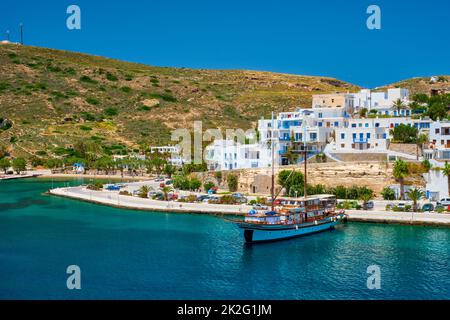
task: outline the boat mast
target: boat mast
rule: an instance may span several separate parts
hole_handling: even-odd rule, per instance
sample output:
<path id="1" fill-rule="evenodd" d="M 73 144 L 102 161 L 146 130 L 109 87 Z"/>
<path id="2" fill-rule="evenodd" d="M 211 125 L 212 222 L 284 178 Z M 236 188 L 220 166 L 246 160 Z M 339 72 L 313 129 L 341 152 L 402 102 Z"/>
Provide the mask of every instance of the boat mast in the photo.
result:
<path id="1" fill-rule="evenodd" d="M 273 144 L 274 138 L 274 114 L 272 111 L 271 126 L 272 129 L 271 134 L 271 145 L 272 159 L 271 167 L 272 171 L 271 182 L 271 199 L 272 199 L 271 203 L 271 207 L 272 211 L 274 211 L 275 191 L 275 178 L 274 159 L 274 142 Z"/>
<path id="2" fill-rule="evenodd" d="M 307 133 L 306 124 L 307 123 L 303 122 L 304 128 L 304 190 L 305 206 L 306 208 L 307 190 L 307 152 L 306 135 Z"/>

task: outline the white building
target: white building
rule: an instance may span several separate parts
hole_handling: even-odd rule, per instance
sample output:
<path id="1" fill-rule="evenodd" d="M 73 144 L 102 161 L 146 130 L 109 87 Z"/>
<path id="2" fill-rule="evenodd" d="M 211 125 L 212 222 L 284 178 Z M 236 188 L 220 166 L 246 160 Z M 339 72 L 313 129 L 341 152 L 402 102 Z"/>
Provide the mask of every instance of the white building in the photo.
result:
<path id="1" fill-rule="evenodd" d="M 435 121 L 437 122 L 432 122 L 430 126 L 429 137 L 430 144 L 427 149 L 424 150 L 425 158 L 430 160 L 432 159 L 445 161 L 450 160 L 450 121 Z"/>
<path id="2" fill-rule="evenodd" d="M 349 105 L 348 108 L 353 108 L 357 112 L 362 109 L 367 109 L 369 113 L 375 113 L 380 115 L 395 116 L 411 116 L 411 111 L 407 108 L 403 109 L 399 111 L 393 107 L 395 101 L 400 100 L 407 107 L 409 103 L 409 90 L 401 88 L 393 88 L 388 90 L 385 92 L 372 92 L 371 90 L 367 89 L 362 90 L 357 93 L 348 94 L 346 100 Z"/>
<path id="3" fill-rule="evenodd" d="M 205 153 L 205 158 L 210 170 L 233 170 L 247 168 L 270 167 L 272 162 L 272 153 L 270 147 L 261 143 L 247 144 L 242 144 L 227 140 L 215 140 L 211 145 L 206 148 Z"/>
<path id="4" fill-rule="evenodd" d="M 406 118 L 370 118 L 366 119 L 349 119 L 344 127 L 340 127 L 335 130 L 335 151 L 364 150 L 368 150 L 386 152 L 389 146 L 390 136 L 390 131 L 401 124 L 411 126 L 416 128 L 421 132 L 427 132 L 429 129 L 432 122 L 429 118 L 418 119 Z"/>
<path id="5" fill-rule="evenodd" d="M 158 146 L 150 147 L 150 152 L 153 153 L 157 153 L 169 155 L 168 162 L 173 165 L 177 166 L 181 166 L 186 163 L 188 163 L 191 161 L 188 159 L 184 159 L 181 150 L 180 146 L 176 145 L 174 146 Z"/>
<path id="6" fill-rule="evenodd" d="M 206 158 L 212 169 L 221 170 L 262 167 L 268 167 L 271 163 L 271 156 L 270 143 L 274 140 L 275 158 L 275 163 L 279 165 L 287 165 L 293 158 L 290 153 L 298 153 L 297 162 L 304 161 L 304 145 L 307 146 L 308 156 L 323 152 L 328 145 L 335 152 L 343 151 L 350 152 L 373 151 L 383 153 L 388 151 L 390 139 L 390 131 L 396 127 L 402 124 L 414 127 L 421 131 L 428 131 L 432 122 L 429 118 L 413 119 L 409 117 L 411 111 L 407 109 L 398 110 L 393 107 L 395 101 L 400 100 L 408 106 L 409 91 L 403 88 L 389 89 L 385 92 L 372 92 L 368 90 L 362 90 L 357 93 L 314 95 L 311 109 L 300 109 L 290 112 L 282 112 L 272 119 L 262 119 L 258 121 L 259 142 L 251 144 L 242 144 L 221 140 L 216 141 L 207 148 Z M 372 112 L 372 117 L 364 118 L 354 118 L 354 113 L 363 108 L 376 111 L 377 115 Z M 450 149 L 450 135 L 447 143 Z"/>

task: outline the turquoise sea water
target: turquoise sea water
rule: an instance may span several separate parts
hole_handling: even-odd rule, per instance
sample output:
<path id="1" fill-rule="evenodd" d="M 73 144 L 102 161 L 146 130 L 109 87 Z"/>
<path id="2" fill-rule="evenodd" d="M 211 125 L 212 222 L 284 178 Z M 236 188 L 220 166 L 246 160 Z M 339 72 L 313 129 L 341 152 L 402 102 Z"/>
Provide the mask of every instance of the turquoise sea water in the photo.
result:
<path id="1" fill-rule="evenodd" d="M 287 241 L 249 246 L 244 244 L 236 228 L 219 218 L 209 216 L 151 213 L 117 209 L 71 200 L 42 195 L 49 188 L 67 183 L 38 180 L 0 182 L 0 299 L 450 299 L 450 229 L 349 223 L 332 231 Z M 66 287 L 66 268 L 70 265 L 80 265 L 82 290 L 70 292 Z M 368 265 L 378 265 L 381 269 L 381 290 L 369 290 L 366 285 Z"/>

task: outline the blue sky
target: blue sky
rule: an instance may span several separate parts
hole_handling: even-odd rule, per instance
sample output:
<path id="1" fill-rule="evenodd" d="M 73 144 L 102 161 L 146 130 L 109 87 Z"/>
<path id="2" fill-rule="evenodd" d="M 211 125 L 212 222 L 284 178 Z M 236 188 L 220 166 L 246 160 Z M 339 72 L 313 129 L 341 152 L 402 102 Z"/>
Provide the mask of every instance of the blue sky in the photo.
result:
<path id="1" fill-rule="evenodd" d="M 272 71 L 296 74 L 330 76 L 366 87 L 375 87 L 411 77 L 450 74 L 450 26 L 448 18 L 450 11 L 450 0 L 348 0 L 344 1 L 318 0 L 311 1 L 263 0 L 190 0 L 147 0 L 108 1 L 104 0 L 79 0 L 65 1 L 33 0 L 11 1 L 2 0 L 0 11 L 0 30 L 2 39 L 6 30 L 10 30 L 12 40 L 18 41 L 18 23 L 23 22 L 25 26 L 25 44 L 82 52 L 153 65 L 217 69 L 247 69 Z M 382 30 L 369 30 L 366 26 L 366 8 L 373 3 L 381 7 Z M 66 27 L 66 9 L 72 3 L 81 7 L 81 30 L 70 31 Z"/>

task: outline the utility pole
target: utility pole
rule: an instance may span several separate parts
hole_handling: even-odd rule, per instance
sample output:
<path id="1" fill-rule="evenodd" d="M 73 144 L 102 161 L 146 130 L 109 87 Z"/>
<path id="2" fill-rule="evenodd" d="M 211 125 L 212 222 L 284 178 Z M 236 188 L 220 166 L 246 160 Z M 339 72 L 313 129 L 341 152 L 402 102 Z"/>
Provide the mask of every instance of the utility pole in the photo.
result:
<path id="1" fill-rule="evenodd" d="M 22 46 L 24 44 L 23 37 L 23 23 L 20 23 L 20 42 Z"/>
<path id="2" fill-rule="evenodd" d="M 9 41 L 10 41 L 10 32 L 8 29 L 6 32 L 6 40 Z"/>

